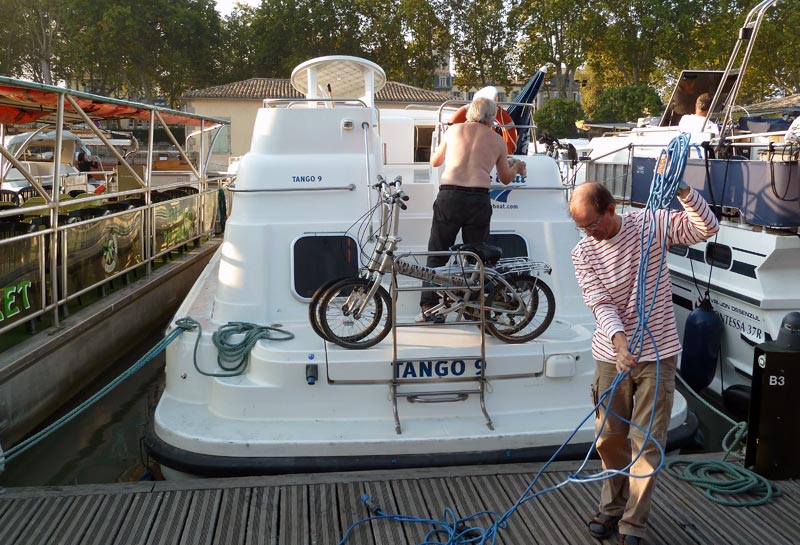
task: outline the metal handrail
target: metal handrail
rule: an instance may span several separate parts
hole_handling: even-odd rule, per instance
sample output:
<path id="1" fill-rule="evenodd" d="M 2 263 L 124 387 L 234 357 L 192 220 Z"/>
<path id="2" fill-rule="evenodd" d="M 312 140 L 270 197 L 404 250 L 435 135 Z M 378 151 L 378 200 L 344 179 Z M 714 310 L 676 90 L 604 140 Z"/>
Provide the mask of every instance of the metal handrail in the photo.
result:
<path id="1" fill-rule="evenodd" d="M 228 186 L 227 190 L 233 193 L 257 193 L 264 192 L 268 193 L 273 192 L 289 192 L 312 191 L 349 190 L 347 191 L 352 191 L 356 189 L 355 184 L 349 184 L 345 186 L 318 187 L 310 186 L 284 188 L 272 188 L 250 189 L 238 189 L 233 186 Z"/>
<path id="2" fill-rule="evenodd" d="M 8 238 L 0 239 L 0 247 L 20 241 L 37 238 L 41 239 L 40 248 L 40 263 L 37 273 L 38 281 L 42 291 L 40 295 L 41 308 L 25 314 L 25 322 L 54 310 L 86 293 L 96 289 L 112 280 L 123 276 L 135 269 L 144 266 L 148 269 L 145 274 L 150 275 L 150 266 L 155 259 L 186 244 L 209 235 L 209 231 L 204 231 L 204 225 L 200 223 L 198 233 L 186 239 L 181 240 L 157 253 L 147 250 L 149 238 L 145 236 L 148 223 L 154 226 L 157 208 L 166 205 L 169 201 L 148 203 L 142 206 L 72 223 L 60 225 L 56 222 L 32 232 L 19 234 Z M 69 254 L 66 246 L 69 232 L 92 223 L 100 223 L 109 219 L 132 213 L 142 214 L 142 218 L 139 236 L 142 241 L 142 261 L 115 272 L 114 274 L 74 292 L 69 291 L 66 279 Z M 0 208 L 2 216 L 17 215 L 40 211 L 58 217 L 67 212 L 62 208 L 83 202 L 89 203 L 98 199 L 108 199 L 110 195 L 100 195 L 85 198 L 28 207 Z M 61 270 L 51 271 L 51 276 L 55 271 L 58 279 L 51 277 L 50 296 L 46 292 L 48 273 L 45 269 L 47 261 L 44 256 L 55 254 L 55 261 L 50 263 L 54 269 L 59 262 Z M 217 189 L 213 189 L 186 196 L 187 197 L 203 197 L 216 199 Z M 0 334 L 19 326 L 24 322 L 12 320 L 2 324 Z M 153 191 L 140 189 L 113 194 L 114 197 Z M 203 208 L 203 198 L 197 198 L 197 212 Z"/>

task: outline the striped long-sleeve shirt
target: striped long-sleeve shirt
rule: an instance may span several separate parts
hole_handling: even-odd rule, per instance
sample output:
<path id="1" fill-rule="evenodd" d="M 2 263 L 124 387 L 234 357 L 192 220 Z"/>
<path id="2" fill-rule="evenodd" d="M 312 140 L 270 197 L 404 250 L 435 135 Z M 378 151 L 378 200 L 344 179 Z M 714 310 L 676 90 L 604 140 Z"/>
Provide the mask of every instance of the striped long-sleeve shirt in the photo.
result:
<path id="1" fill-rule="evenodd" d="M 573 248 L 572 257 L 578 282 L 582 290 L 585 302 L 593 311 L 597 324 L 592 343 L 592 354 L 595 359 L 612 362 L 616 360 L 616 353 L 611 340 L 615 333 L 622 330 L 630 340 L 635 333 L 638 319 L 636 304 L 636 292 L 642 248 L 641 231 L 648 214 L 645 209 L 623 214 L 620 231 L 610 240 L 598 240 L 586 236 Z M 686 211 L 680 212 L 661 210 L 655 212 L 657 226 L 650 250 L 648 267 L 646 271 L 647 301 L 651 300 L 653 291 L 658 283 L 657 298 L 648 321 L 648 327 L 654 338 L 661 359 L 681 352 L 672 303 L 670 274 L 665 261 L 659 276 L 659 263 L 662 257 L 665 221 L 669 221 L 667 246 L 676 244 L 691 245 L 708 239 L 719 230 L 718 222 L 707 204 L 699 194 L 692 190 L 682 199 L 678 198 Z M 645 334 L 641 353 L 632 352 L 641 361 L 653 361 L 656 355 L 652 340 Z"/>

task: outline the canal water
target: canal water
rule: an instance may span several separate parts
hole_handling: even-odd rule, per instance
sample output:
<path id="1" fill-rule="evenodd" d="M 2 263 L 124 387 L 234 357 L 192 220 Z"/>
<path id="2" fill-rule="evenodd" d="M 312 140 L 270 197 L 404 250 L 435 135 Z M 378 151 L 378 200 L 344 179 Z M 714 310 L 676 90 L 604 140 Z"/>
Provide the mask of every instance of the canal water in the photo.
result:
<path id="1" fill-rule="evenodd" d="M 0 486 L 11 487 L 114 483 L 159 478 L 157 464 L 148 464 L 141 440 L 146 420 L 157 402 L 164 385 L 164 352 L 154 359 L 89 409 L 7 465 L 4 473 L 0 474 Z M 697 412 L 704 444 L 691 452 L 720 452 L 723 438 L 731 427 L 730 423 L 684 392 L 690 407 Z M 160 335 L 155 335 L 141 344 L 138 351 L 121 359 L 103 376 L 76 398 L 76 403 L 94 393 L 136 362 L 138 358 L 160 340 Z"/>
<path id="2" fill-rule="evenodd" d="M 141 441 L 147 416 L 157 402 L 164 383 L 164 353 L 162 352 L 136 373 L 123 382 L 95 404 L 36 445 L 7 464 L 0 478 L 0 486 L 9 487 L 113 483 L 152 478 L 144 463 L 146 456 Z M 142 355 L 159 341 L 161 337 L 160 332 L 150 338 L 144 339 L 136 351 L 119 359 L 100 378 L 73 399 L 73 405 L 95 393 L 135 363 Z"/>

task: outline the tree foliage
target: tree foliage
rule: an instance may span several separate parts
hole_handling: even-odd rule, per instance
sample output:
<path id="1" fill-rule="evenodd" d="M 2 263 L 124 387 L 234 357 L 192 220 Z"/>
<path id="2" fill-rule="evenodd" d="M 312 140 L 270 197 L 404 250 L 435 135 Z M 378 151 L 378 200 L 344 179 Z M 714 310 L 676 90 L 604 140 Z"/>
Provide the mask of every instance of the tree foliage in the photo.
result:
<path id="1" fill-rule="evenodd" d="M 596 5 L 602 23 L 590 37 L 590 64 L 597 75 L 603 78 L 606 87 L 618 86 L 620 81 L 630 85 L 646 85 L 654 83 L 664 75 L 658 72 L 659 59 L 667 64 L 684 65 L 689 32 L 693 24 L 692 14 L 697 0 L 599 0 Z"/>
<path id="2" fill-rule="evenodd" d="M 664 107 L 658 94 L 655 90 L 647 86 L 626 86 L 606 90 L 599 95 L 597 109 L 591 115 L 591 120 L 610 122 L 629 121 L 634 122 L 639 118 L 660 115 Z"/>
<path id="3" fill-rule="evenodd" d="M 492 84 L 498 84 L 507 87 L 512 73 L 509 52 L 513 50 L 514 36 L 507 28 L 510 3 L 503 0 L 476 0 L 467 3 L 455 2 L 451 5 L 453 17 L 453 45 L 452 52 L 456 75 L 453 82 L 462 88 L 481 87 Z"/>
<path id="4" fill-rule="evenodd" d="M 548 134 L 557 138 L 573 138 L 577 136 L 577 129 L 574 121 L 584 118 L 584 114 L 580 106 L 576 101 L 559 98 L 551 98 L 543 107 L 536 111 L 533 117 L 535 123 L 539 134 Z"/>
<path id="5" fill-rule="evenodd" d="M 511 17 L 519 28 L 521 36 L 518 46 L 518 64 L 519 76 L 526 77 L 532 74 L 542 66 L 561 67 L 561 69 L 550 70 L 558 96 L 565 97 L 569 96 L 569 89 L 577 70 L 585 62 L 590 37 L 596 30 L 600 22 L 595 12 L 576 2 L 565 2 L 561 0 L 535 0 L 525 2 L 521 1 L 511 10 Z"/>
<path id="6" fill-rule="evenodd" d="M 26 0 L 0 1 L 0 73 L 50 83 L 76 84 L 100 94 L 149 102 L 163 96 L 174 107 L 185 91 L 253 77 L 288 77 L 296 65 L 312 57 L 337 54 L 361 56 L 381 65 L 390 79 L 431 88 L 437 71 L 453 62 L 456 85 L 465 88 L 494 84 L 508 89 L 511 79 L 524 79 L 546 63 L 558 96 L 566 97 L 578 69 L 591 74 L 583 91 L 586 113 L 609 110 L 599 100 L 604 91 L 629 86 L 655 87 L 664 99 L 682 69 L 724 69 L 745 16 L 758 0 L 599 0 L 591 5 L 557 0 L 477 0 L 468 3 L 457 0 L 262 0 L 258 7 L 239 6 L 223 20 L 215 10 L 215 0 Z M 800 92 L 800 12 L 792 1 L 784 1 L 768 12 L 739 95 L 744 102 Z M 647 101 L 641 109 L 655 107 Z"/>

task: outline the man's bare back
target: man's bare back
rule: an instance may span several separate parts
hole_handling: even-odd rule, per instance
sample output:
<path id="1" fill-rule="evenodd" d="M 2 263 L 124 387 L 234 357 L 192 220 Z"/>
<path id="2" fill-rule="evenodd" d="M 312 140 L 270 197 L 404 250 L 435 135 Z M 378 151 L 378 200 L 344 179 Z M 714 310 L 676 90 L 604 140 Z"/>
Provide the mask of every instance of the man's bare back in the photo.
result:
<path id="1" fill-rule="evenodd" d="M 477 122 L 467 122 L 451 125 L 431 159 L 431 164 L 435 167 L 445 164 L 445 168 L 440 178 L 440 183 L 459 186 L 488 188 L 492 182 L 490 174 L 493 167 L 497 168 L 498 177 L 502 183 L 509 184 L 517 174 L 525 176 L 525 164 L 519 161 L 509 168 L 506 144 L 502 137 L 488 126 Z"/>

